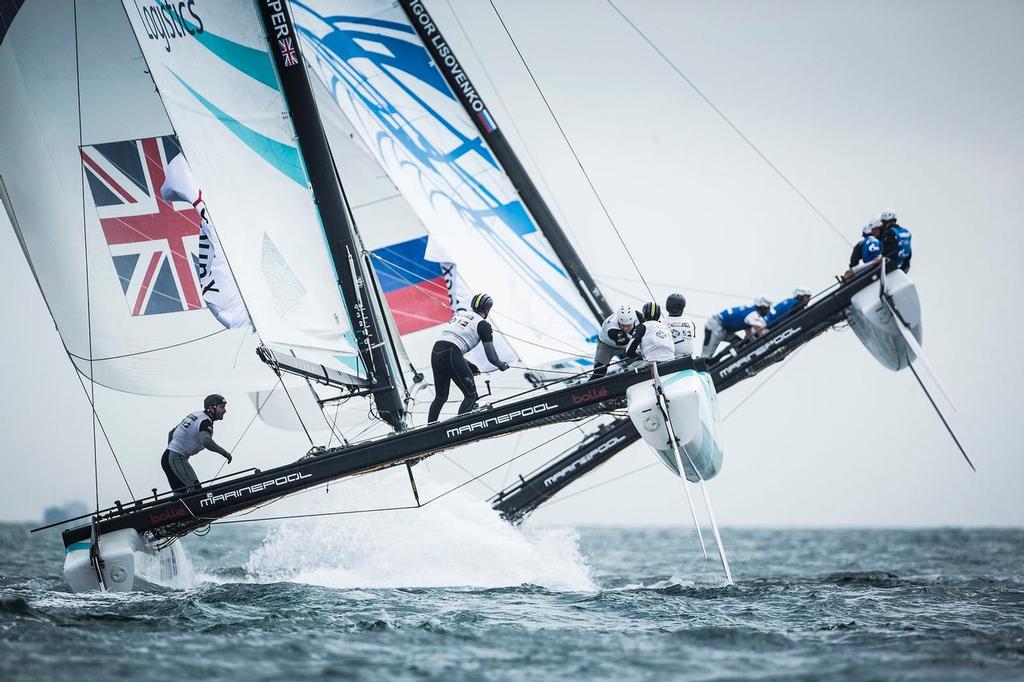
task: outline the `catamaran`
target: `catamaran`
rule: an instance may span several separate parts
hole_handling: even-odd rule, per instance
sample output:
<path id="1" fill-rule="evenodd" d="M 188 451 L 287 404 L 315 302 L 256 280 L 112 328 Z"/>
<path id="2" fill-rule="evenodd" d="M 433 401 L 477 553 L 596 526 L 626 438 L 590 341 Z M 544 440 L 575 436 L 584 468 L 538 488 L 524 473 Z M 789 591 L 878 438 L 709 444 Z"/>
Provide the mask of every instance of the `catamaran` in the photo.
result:
<path id="1" fill-rule="evenodd" d="M 282 401 L 296 411 L 356 403 L 392 432 L 352 441 L 337 433 L 270 471 L 250 470 L 215 479 L 193 494 L 161 493 L 100 509 L 64 533 L 64 574 L 72 590 L 132 590 L 139 575 L 169 582 L 185 565 L 180 537 L 227 516 L 338 479 L 403 464 L 482 439 L 628 409 L 629 414 L 605 430 L 626 441 L 642 433 L 690 495 L 687 480 L 701 485 L 721 468 L 716 393 L 773 360 L 796 334 L 822 330 L 863 293 L 856 317 L 868 348 L 884 347 L 894 365 L 910 360 L 905 333 L 891 331 L 896 317 L 920 340 L 919 308 L 912 283 L 882 268 L 865 269 L 830 295 L 831 307 L 810 306 L 818 316 L 787 336 L 772 335 L 712 367 L 698 357 L 631 366 L 582 384 L 584 370 L 598 326 L 611 309 L 421 0 L 239 0 L 171 5 L 112 0 L 89 2 L 26 2 L 0 44 L 0 81 L 9 113 L 0 129 L 0 195 L 73 364 L 86 379 L 110 388 L 145 395 L 202 395 L 210 388 L 248 392 L 271 424 Z M 494 319 L 505 355 L 531 374 L 478 411 L 429 425 L 414 425 L 413 408 L 427 379 L 412 358 L 426 358 L 431 329 L 464 304 L 471 285 L 497 298 Z M 897 315 L 881 294 L 898 289 Z M 728 564 L 712 517 L 719 554 L 728 579 Z"/>

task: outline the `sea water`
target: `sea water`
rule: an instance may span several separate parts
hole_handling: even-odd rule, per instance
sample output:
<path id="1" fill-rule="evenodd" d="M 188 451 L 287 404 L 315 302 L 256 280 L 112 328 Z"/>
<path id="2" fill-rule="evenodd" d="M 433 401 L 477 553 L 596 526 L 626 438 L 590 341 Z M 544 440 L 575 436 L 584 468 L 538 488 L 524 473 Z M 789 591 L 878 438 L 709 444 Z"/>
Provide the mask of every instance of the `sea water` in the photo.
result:
<path id="1" fill-rule="evenodd" d="M 152 588 L 130 594 L 70 594 L 60 574 L 62 547 L 57 533 L 28 534 L 28 525 L 0 524 L 0 680 L 224 679 L 489 680 L 841 679 L 1024 680 L 1024 530 L 1006 529 L 862 530 L 722 530 L 737 582 L 723 587 L 719 565 L 696 554 L 691 530 L 683 528 L 509 528 L 470 494 L 458 491 L 420 510 L 318 517 L 214 526 L 206 537 L 184 539 L 196 578 L 187 589 Z M 371 483 L 338 495 L 307 496 L 253 513 L 248 518 L 355 508 L 380 496 Z"/>

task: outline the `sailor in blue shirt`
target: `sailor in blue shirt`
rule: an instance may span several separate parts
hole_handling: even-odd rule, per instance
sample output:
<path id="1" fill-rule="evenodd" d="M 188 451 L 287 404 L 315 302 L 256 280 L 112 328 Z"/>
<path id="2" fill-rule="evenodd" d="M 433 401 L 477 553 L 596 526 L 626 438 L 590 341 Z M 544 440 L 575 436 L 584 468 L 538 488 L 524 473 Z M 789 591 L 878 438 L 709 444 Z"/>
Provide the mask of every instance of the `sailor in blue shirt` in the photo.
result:
<path id="1" fill-rule="evenodd" d="M 882 224 L 881 233 L 882 255 L 893 262 L 895 266 L 905 272 L 909 272 L 912 253 L 911 242 L 911 232 L 897 223 L 897 216 L 894 210 L 883 211 L 880 218 Z"/>
<path id="2" fill-rule="evenodd" d="M 782 300 L 774 304 L 768 314 L 763 317 L 769 329 L 788 313 L 801 309 L 806 306 L 810 299 L 812 294 L 809 288 L 802 287 L 797 287 L 794 291 L 793 296 Z"/>
<path id="3" fill-rule="evenodd" d="M 855 244 L 850 257 L 849 268 L 842 276 L 846 281 L 853 277 L 853 269 L 862 263 L 866 264 L 874 261 L 881 255 L 882 245 L 879 238 L 882 230 L 882 222 L 880 218 L 875 218 L 862 227 L 862 239 Z"/>
<path id="4" fill-rule="evenodd" d="M 759 296 L 752 305 L 732 307 L 722 311 L 707 320 L 705 324 L 704 345 L 701 355 L 706 358 L 712 358 L 719 344 L 729 336 L 745 330 L 748 338 L 763 336 L 767 329 L 764 317 L 769 313 L 771 306 L 771 300 L 765 296 Z"/>

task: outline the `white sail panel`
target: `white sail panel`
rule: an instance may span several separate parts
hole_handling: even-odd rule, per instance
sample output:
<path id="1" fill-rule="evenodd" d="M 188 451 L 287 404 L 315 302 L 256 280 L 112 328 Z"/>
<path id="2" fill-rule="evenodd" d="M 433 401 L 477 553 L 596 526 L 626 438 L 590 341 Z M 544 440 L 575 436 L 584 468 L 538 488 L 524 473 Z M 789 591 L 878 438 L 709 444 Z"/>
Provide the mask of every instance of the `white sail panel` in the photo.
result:
<path id="1" fill-rule="evenodd" d="M 496 300 L 494 319 L 510 335 L 525 363 L 537 364 L 575 353 L 584 354 L 597 330 L 591 314 L 508 179 L 444 80 L 399 6 L 384 0 L 308 0 L 291 4 L 303 38 L 303 48 L 316 72 L 365 143 L 414 209 L 433 239 L 449 256 L 428 252 L 425 257 L 432 262 L 456 261 L 469 288 L 490 293 Z"/>
<path id="2" fill-rule="evenodd" d="M 177 150 L 176 143 L 119 0 L 93 2 L 88 12 L 79 11 L 77 37 L 73 0 L 26 3 L 0 47 L 0 90 L 3 94 L 3 116 L 0 120 L 0 170 L 24 251 L 64 343 L 80 371 L 112 389 L 151 395 L 204 395 L 214 388 L 224 392 L 270 386 L 275 379 L 250 351 L 257 341 L 245 330 L 227 331 L 217 323 L 197 293 L 198 281 L 193 262 L 198 255 L 199 226 L 193 209 L 178 210 L 158 198 L 169 149 Z"/>
<path id="3" fill-rule="evenodd" d="M 131 0 L 123 3 L 167 112 L 205 199 L 225 252 L 257 330 L 268 344 L 295 351 L 299 356 L 365 377 L 356 349 L 352 329 L 304 167 L 253 1 L 237 0 L 191 5 L 173 12 L 173 29 L 152 23 L 161 12 L 145 13 Z"/>

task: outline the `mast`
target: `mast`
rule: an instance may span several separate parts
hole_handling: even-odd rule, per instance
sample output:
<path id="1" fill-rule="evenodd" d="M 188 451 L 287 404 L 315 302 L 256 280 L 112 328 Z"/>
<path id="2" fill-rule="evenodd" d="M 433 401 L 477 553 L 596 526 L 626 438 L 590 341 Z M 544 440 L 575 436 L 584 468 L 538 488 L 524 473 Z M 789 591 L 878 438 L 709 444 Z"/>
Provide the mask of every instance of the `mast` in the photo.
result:
<path id="1" fill-rule="evenodd" d="M 500 163 L 539 227 L 564 265 L 575 286 L 597 320 L 602 321 L 612 312 L 610 306 L 503 134 L 434 21 L 421 0 L 397 0 L 454 94 L 466 110 L 467 114 Z"/>
<path id="2" fill-rule="evenodd" d="M 388 352 L 390 346 L 383 333 L 383 323 L 374 314 L 373 296 L 363 264 L 362 249 L 320 117 L 299 46 L 299 38 L 285 0 L 255 0 L 284 96 L 289 108 L 296 136 L 326 237 L 334 267 L 357 339 L 357 346 L 368 373 L 379 416 L 396 430 L 404 430 L 403 398 L 397 384 L 402 377 Z"/>

